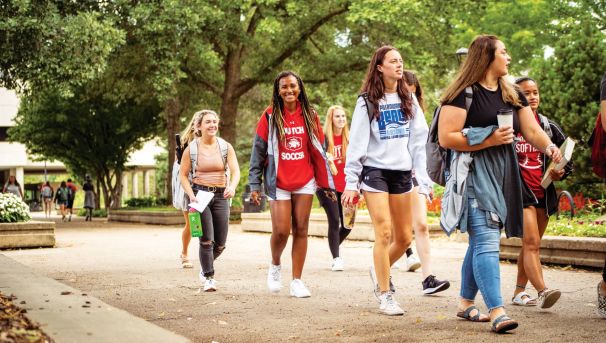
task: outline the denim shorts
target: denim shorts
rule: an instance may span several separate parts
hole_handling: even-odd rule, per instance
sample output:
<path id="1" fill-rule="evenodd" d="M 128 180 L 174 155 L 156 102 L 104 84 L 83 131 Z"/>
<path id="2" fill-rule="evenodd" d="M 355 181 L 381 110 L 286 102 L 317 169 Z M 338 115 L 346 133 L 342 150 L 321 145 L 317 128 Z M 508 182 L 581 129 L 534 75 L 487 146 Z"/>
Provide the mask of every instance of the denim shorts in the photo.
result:
<path id="1" fill-rule="evenodd" d="M 390 170 L 364 166 L 362 172 L 362 182 L 361 189 L 370 192 L 386 192 L 390 194 L 403 194 L 412 191 L 413 186 L 412 179 L 412 172 L 410 171 Z"/>

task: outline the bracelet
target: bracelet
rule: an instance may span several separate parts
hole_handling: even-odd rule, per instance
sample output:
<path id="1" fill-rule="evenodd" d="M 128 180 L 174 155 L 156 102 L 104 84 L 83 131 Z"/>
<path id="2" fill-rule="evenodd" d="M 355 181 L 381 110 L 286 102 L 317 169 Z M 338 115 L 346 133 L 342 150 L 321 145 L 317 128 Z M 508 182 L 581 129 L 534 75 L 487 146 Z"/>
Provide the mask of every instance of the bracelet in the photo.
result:
<path id="1" fill-rule="evenodd" d="M 545 153 L 547 153 L 547 151 L 552 147 L 556 147 L 557 149 L 557 145 L 553 143 L 551 143 L 547 145 L 545 149 Z"/>

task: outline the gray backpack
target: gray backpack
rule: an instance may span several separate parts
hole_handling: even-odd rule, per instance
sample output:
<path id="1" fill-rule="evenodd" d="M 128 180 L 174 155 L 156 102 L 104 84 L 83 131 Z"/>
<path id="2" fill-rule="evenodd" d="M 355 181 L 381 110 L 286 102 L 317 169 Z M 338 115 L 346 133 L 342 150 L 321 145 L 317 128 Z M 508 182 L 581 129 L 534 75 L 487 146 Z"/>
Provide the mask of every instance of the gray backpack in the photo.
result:
<path id="1" fill-rule="evenodd" d="M 429 129 L 428 138 L 426 146 L 426 165 L 428 174 L 432 181 L 444 187 L 446 183 L 446 173 L 449 169 L 450 159 L 450 150 L 444 148 L 439 145 L 438 134 L 438 124 L 440 111 L 442 106 L 438 106 L 434 112 L 433 118 Z M 472 103 L 473 90 L 471 86 L 465 88 L 465 103 L 466 111 L 468 111 Z"/>

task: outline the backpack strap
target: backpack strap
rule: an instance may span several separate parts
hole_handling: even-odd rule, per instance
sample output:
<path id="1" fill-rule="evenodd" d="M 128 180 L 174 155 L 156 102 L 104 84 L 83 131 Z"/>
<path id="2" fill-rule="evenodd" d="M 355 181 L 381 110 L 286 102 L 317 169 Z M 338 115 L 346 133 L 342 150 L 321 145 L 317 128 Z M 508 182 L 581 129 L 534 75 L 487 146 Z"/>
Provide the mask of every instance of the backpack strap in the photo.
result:
<path id="1" fill-rule="evenodd" d="M 543 129 L 551 140 L 553 137 L 553 135 L 549 121 L 547 117 L 539 113 L 538 115 L 541 125 Z"/>
<path id="2" fill-rule="evenodd" d="M 224 171 L 228 169 L 227 159 L 228 151 L 228 142 L 223 139 L 219 137 L 216 137 L 218 141 L 218 143 L 220 150 L 223 162 L 224 167 Z"/>
<path id="3" fill-rule="evenodd" d="M 469 86 L 465 88 L 465 103 L 466 111 L 468 112 L 471 106 L 473 98 L 473 90 L 471 86 Z"/>
<path id="4" fill-rule="evenodd" d="M 367 113 L 369 120 L 369 122 L 372 122 L 373 117 L 374 119 L 375 107 L 373 103 L 369 101 L 367 92 L 363 92 L 365 93 L 362 93 L 358 96 L 362 97 L 365 102 L 367 109 Z"/>
<path id="5" fill-rule="evenodd" d="M 191 183 L 195 174 L 195 169 L 197 161 L 198 149 L 198 139 L 194 138 L 189 145 L 190 151 L 191 168 L 190 175 L 190 181 Z"/>

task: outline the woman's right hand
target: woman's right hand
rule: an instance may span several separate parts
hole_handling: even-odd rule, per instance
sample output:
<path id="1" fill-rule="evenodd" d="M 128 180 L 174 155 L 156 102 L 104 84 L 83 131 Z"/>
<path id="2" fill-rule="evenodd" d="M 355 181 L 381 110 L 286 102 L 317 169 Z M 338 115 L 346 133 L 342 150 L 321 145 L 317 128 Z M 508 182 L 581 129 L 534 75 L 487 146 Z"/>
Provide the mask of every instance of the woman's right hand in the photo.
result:
<path id="1" fill-rule="evenodd" d="M 192 203 L 197 203 L 198 201 L 196 197 L 194 196 L 196 195 L 190 194 L 188 196 L 191 204 Z"/>
<path id="2" fill-rule="evenodd" d="M 250 196 L 250 202 L 251 202 L 256 205 L 260 205 L 260 191 L 254 190 L 256 191 L 251 191 Z"/>
<path id="3" fill-rule="evenodd" d="M 342 193 L 341 198 L 342 206 L 345 207 L 352 207 L 354 204 L 354 199 L 359 196 L 359 195 L 358 191 L 352 190 L 346 190 Z"/>
<path id="4" fill-rule="evenodd" d="M 493 132 L 489 138 L 490 140 L 491 146 L 495 146 L 514 143 L 513 142 L 515 137 L 514 135 L 514 131 L 512 127 L 501 127 L 503 128 L 499 128 Z"/>

